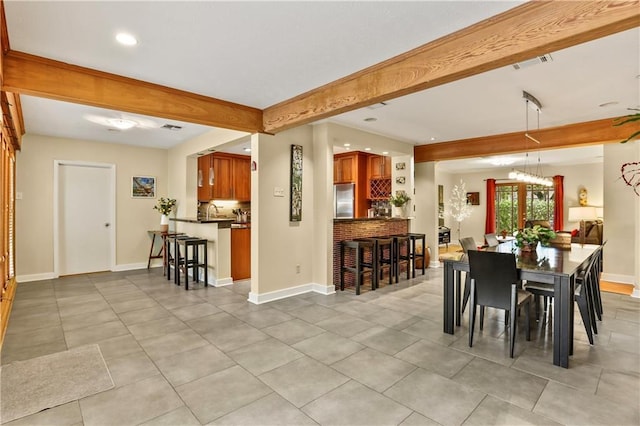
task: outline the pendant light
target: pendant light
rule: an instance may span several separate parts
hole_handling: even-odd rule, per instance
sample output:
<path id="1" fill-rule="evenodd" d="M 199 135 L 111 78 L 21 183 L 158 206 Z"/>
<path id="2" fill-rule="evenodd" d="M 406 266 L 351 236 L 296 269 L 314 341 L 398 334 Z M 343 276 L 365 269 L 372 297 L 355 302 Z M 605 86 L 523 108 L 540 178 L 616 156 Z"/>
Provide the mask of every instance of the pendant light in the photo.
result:
<path id="1" fill-rule="evenodd" d="M 525 157 L 523 170 L 512 169 L 508 175 L 509 179 L 512 179 L 528 183 L 549 186 L 553 185 L 552 179 L 542 175 L 542 168 L 540 160 L 540 150 L 538 147 L 538 157 L 535 172 L 529 170 L 529 158 L 528 141 L 534 141 L 539 147 L 540 143 L 537 139 L 529 134 L 529 109 L 533 109 L 537 114 L 537 128 L 540 129 L 539 118 L 542 107 L 540 102 L 532 95 L 525 91 L 523 91 L 523 97 L 525 100 L 525 110 L 526 116 L 525 121 L 526 125 L 525 130 Z"/>

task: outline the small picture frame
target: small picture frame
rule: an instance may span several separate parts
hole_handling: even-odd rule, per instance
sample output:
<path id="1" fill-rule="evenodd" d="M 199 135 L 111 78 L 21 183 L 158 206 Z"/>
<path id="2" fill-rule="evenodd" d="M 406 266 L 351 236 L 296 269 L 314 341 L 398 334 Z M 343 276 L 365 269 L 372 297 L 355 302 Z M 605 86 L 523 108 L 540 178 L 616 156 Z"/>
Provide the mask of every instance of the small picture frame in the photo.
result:
<path id="1" fill-rule="evenodd" d="M 131 185 L 131 198 L 156 198 L 156 178 L 151 176 L 132 176 Z"/>
<path id="2" fill-rule="evenodd" d="M 401 177 L 396 177 L 396 184 L 403 185 L 405 184 L 406 178 L 403 176 L 399 176 Z"/>
<path id="3" fill-rule="evenodd" d="M 472 205 L 480 205 L 480 201 L 479 192 L 467 192 L 466 196 L 467 198 L 467 204 Z"/>
<path id="4" fill-rule="evenodd" d="M 406 166 L 405 162 L 398 162 L 400 163 L 396 163 L 395 166 L 396 170 L 405 170 Z"/>

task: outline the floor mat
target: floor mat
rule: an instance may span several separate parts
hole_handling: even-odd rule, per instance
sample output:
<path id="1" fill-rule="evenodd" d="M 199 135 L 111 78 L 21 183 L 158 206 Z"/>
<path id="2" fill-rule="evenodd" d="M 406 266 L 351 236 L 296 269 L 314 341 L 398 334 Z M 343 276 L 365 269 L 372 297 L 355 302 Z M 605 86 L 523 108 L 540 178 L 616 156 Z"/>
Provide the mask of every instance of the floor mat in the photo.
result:
<path id="1" fill-rule="evenodd" d="M 98 345 L 88 345 L 24 361 L 17 361 L 0 367 L 0 422 L 4 423 L 53 407 L 82 398 L 113 388 L 114 384 Z"/>

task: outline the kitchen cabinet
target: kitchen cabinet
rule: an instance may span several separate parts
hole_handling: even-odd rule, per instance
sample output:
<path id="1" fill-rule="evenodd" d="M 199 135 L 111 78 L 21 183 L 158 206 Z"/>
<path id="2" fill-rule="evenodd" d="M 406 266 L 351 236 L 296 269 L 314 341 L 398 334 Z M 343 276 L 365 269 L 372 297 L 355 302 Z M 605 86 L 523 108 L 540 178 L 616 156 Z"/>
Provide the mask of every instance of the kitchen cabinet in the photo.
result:
<path id="1" fill-rule="evenodd" d="M 367 196 L 367 164 L 368 154 L 356 151 L 347 153 L 337 154 L 334 157 L 334 184 L 345 183 L 354 183 L 354 217 L 358 218 L 367 217 L 367 211 L 370 206 Z"/>
<path id="2" fill-rule="evenodd" d="M 240 201 L 251 201 L 251 158 L 248 156 L 243 156 L 241 157 L 234 157 L 233 160 L 232 185 L 233 189 L 233 199 Z"/>
<path id="3" fill-rule="evenodd" d="M 251 197 L 251 181 L 250 166 L 251 160 L 249 156 L 244 156 L 222 153 L 213 153 L 198 158 L 198 201 L 207 202 L 214 199 L 221 200 L 227 200 L 250 201 Z"/>
<path id="4" fill-rule="evenodd" d="M 355 183 L 357 179 L 357 155 L 352 153 L 345 154 L 338 154 L 334 156 L 334 183 Z"/>
<path id="5" fill-rule="evenodd" d="M 391 158 L 386 156 L 374 155 L 369 155 L 367 175 L 368 175 L 367 198 L 371 200 L 388 200 L 391 194 Z"/>
<path id="6" fill-rule="evenodd" d="M 213 184 L 213 190 L 212 199 L 224 199 L 228 200 L 233 199 L 232 176 L 232 158 L 230 157 L 217 154 L 213 154 L 213 162 L 212 160 L 214 177 Z"/>
<path id="7" fill-rule="evenodd" d="M 251 230 L 250 225 L 243 225 L 243 227 L 238 228 L 232 227 L 231 232 L 231 276 L 234 281 L 237 280 L 247 279 L 251 277 Z"/>
<path id="8" fill-rule="evenodd" d="M 207 155 L 204 155 L 198 158 L 197 192 L 198 201 L 207 202 L 213 198 L 213 183 L 212 178 L 213 174 L 212 153 Z"/>
<path id="9" fill-rule="evenodd" d="M 391 158 L 386 156 L 374 155 L 369 155 L 368 169 L 369 179 L 391 179 Z"/>

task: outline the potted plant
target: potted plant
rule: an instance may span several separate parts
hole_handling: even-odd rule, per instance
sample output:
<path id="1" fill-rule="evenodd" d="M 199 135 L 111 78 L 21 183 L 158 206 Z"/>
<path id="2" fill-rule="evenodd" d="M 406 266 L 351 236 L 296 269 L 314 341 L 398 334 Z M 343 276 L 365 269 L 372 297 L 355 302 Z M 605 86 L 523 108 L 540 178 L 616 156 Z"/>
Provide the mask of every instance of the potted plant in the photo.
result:
<path id="1" fill-rule="evenodd" d="M 520 248 L 522 252 L 530 252 L 535 251 L 539 241 L 544 246 L 548 246 L 550 241 L 551 240 L 556 237 L 556 233 L 550 229 L 539 225 L 535 225 L 530 228 L 525 228 L 522 230 L 517 232 L 515 236 L 515 245 Z"/>
<path id="2" fill-rule="evenodd" d="M 168 232 L 169 219 L 169 215 L 172 211 L 176 204 L 176 199 L 166 198 L 161 197 L 153 208 L 157 210 L 161 213 L 161 232 Z"/>
<path id="3" fill-rule="evenodd" d="M 389 201 L 394 207 L 396 217 L 401 217 L 405 216 L 405 206 L 411 199 L 405 191 L 396 191 L 396 195 L 390 195 Z"/>

